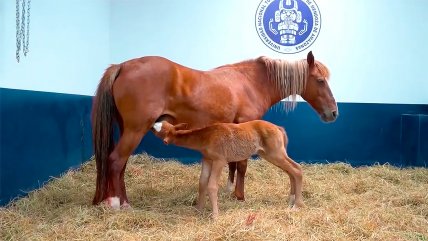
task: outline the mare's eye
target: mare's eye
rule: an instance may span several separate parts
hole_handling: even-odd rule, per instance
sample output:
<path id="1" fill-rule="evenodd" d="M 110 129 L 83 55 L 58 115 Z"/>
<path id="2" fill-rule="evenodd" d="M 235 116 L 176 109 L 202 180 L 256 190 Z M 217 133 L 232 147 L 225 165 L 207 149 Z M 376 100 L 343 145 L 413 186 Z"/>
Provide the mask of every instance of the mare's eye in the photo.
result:
<path id="1" fill-rule="evenodd" d="M 317 82 L 320 84 L 325 84 L 325 80 L 321 79 L 317 79 Z"/>

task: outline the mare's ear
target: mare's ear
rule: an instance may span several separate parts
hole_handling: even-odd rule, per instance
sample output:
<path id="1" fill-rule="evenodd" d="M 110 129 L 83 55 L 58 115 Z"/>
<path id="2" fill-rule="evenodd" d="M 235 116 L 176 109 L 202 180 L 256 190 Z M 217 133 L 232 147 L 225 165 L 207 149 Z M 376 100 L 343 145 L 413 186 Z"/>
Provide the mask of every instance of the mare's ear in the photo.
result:
<path id="1" fill-rule="evenodd" d="M 309 67 L 313 67 L 314 66 L 314 62 L 315 62 L 314 56 L 311 50 L 307 55 L 307 62 L 309 66 Z"/>
<path id="2" fill-rule="evenodd" d="M 187 129 L 188 125 L 187 123 L 180 123 L 176 125 L 175 124 L 174 128 L 176 131 L 179 130 L 183 130 Z"/>

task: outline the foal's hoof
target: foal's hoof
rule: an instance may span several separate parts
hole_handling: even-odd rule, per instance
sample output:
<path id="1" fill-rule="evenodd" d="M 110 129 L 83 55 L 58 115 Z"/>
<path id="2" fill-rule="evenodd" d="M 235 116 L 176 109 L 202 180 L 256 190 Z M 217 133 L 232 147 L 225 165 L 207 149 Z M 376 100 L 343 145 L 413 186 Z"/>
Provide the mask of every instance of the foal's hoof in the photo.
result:
<path id="1" fill-rule="evenodd" d="M 305 204 L 303 203 L 295 203 L 291 208 L 292 211 L 297 211 L 305 207 Z"/>
<path id="2" fill-rule="evenodd" d="M 214 221 L 218 220 L 219 216 L 218 212 L 217 214 L 212 213 L 211 215 L 211 219 Z"/>
<path id="3" fill-rule="evenodd" d="M 289 196 L 289 200 L 288 205 L 291 209 L 295 204 L 295 195 L 293 194 Z"/>

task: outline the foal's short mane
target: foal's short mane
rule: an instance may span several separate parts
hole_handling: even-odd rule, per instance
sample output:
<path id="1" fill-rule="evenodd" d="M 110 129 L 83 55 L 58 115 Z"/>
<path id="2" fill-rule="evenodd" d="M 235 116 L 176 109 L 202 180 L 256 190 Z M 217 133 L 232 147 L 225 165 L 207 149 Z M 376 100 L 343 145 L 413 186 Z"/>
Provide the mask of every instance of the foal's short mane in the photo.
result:
<path id="1" fill-rule="evenodd" d="M 295 61 L 290 61 L 278 59 L 273 59 L 264 56 L 257 59 L 265 64 L 267 71 L 268 79 L 274 83 L 281 96 L 287 96 L 286 110 L 293 110 L 296 106 L 296 99 L 297 95 L 303 94 L 306 88 L 306 84 L 308 72 L 309 67 L 306 59 L 299 60 Z M 326 66 L 315 60 L 315 67 L 318 69 L 319 73 L 327 79 L 329 78 L 329 71 Z"/>

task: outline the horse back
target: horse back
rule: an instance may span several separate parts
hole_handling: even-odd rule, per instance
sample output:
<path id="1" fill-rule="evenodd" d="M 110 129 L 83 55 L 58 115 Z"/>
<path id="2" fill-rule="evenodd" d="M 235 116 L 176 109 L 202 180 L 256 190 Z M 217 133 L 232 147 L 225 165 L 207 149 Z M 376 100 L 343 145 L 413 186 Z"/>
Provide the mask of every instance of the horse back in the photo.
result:
<path id="1" fill-rule="evenodd" d="M 113 93 L 116 104 L 120 113 L 127 112 L 131 115 L 136 112 L 140 112 L 145 115 L 152 115 L 155 120 L 162 116 L 169 116 L 172 123 L 186 122 L 192 127 L 199 127 L 209 124 L 220 122 L 241 122 L 260 118 L 265 112 L 269 106 L 260 106 L 260 97 L 256 94 L 259 89 L 254 87 L 245 74 L 233 67 L 219 68 L 208 71 L 203 71 L 189 68 L 162 57 L 151 56 L 126 61 L 121 64 L 121 70 L 113 86 Z"/>

